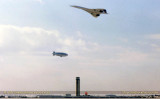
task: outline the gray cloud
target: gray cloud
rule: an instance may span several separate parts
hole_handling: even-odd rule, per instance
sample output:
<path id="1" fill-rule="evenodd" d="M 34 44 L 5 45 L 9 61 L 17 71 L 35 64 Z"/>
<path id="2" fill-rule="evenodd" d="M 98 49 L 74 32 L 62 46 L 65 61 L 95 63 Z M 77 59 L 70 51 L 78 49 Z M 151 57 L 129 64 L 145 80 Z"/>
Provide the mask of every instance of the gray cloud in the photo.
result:
<path id="1" fill-rule="evenodd" d="M 156 52 L 148 53 L 144 53 L 140 51 L 136 51 L 132 48 L 126 48 L 119 46 L 101 45 L 95 42 L 89 42 L 83 39 L 83 33 L 78 32 L 78 37 L 74 38 L 75 37 L 61 36 L 64 35 L 57 30 L 47 30 L 42 28 L 28 27 L 21 27 L 10 25 L 0 25 L 0 66 L 1 70 L 0 74 L 1 82 L 0 86 L 1 90 L 74 90 L 75 80 L 75 76 L 80 76 L 82 80 L 82 89 L 85 90 L 130 90 L 128 89 L 137 90 L 141 89 L 148 90 L 159 90 L 158 83 L 159 85 L 160 79 L 157 77 L 160 75 L 159 71 L 159 58 L 160 54 Z M 62 51 L 66 52 L 70 55 L 64 58 L 57 57 L 53 57 L 51 54 L 53 50 L 58 51 Z"/>
<path id="2" fill-rule="evenodd" d="M 160 34 L 151 34 L 153 35 L 149 35 L 148 38 L 156 40 L 160 40 Z"/>

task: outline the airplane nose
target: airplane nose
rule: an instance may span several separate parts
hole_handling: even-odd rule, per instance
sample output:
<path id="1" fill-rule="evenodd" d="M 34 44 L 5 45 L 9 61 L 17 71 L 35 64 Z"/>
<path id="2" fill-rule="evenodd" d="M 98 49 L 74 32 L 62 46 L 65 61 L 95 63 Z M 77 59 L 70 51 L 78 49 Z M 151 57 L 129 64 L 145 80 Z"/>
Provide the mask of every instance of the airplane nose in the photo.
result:
<path id="1" fill-rule="evenodd" d="M 104 13 L 107 14 L 107 12 L 108 11 L 104 10 Z"/>

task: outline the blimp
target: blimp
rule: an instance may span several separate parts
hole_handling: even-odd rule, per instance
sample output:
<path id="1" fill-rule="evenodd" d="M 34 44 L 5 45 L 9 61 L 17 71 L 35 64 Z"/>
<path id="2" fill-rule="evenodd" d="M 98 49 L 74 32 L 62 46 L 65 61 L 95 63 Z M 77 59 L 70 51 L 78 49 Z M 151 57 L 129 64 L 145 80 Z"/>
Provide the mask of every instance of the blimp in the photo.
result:
<path id="1" fill-rule="evenodd" d="M 53 53 L 53 56 L 56 56 L 65 57 L 69 55 L 66 53 L 61 52 L 57 52 L 53 51 L 52 55 Z"/>

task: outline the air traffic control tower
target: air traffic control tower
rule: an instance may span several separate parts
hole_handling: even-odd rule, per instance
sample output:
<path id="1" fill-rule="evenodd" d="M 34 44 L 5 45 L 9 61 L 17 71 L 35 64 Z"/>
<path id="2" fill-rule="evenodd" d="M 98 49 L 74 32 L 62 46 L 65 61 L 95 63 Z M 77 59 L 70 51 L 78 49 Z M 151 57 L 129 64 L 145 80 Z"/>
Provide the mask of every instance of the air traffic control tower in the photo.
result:
<path id="1" fill-rule="evenodd" d="M 76 77 L 76 96 L 80 96 L 80 77 Z"/>

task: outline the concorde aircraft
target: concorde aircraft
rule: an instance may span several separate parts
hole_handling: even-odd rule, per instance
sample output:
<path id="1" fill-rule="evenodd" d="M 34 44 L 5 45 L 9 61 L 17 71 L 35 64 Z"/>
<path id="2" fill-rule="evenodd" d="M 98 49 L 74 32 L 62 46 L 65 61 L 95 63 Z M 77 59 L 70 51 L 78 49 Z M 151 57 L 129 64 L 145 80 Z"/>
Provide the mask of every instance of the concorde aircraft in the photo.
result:
<path id="1" fill-rule="evenodd" d="M 107 9 L 91 9 L 78 6 L 75 6 L 71 5 L 71 7 L 75 7 L 76 8 L 81 9 L 89 13 L 93 16 L 96 17 L 100 16 L 100 14 L 108 14 L 106 10 Z"/>
<path id="2" fill-rule="evenodd" d="M 52 55 L 53 53 L 53 56 L 57 56 L 64 57 L 69 55 L 67 53 L 57 52 L 53 51 Z"/>

